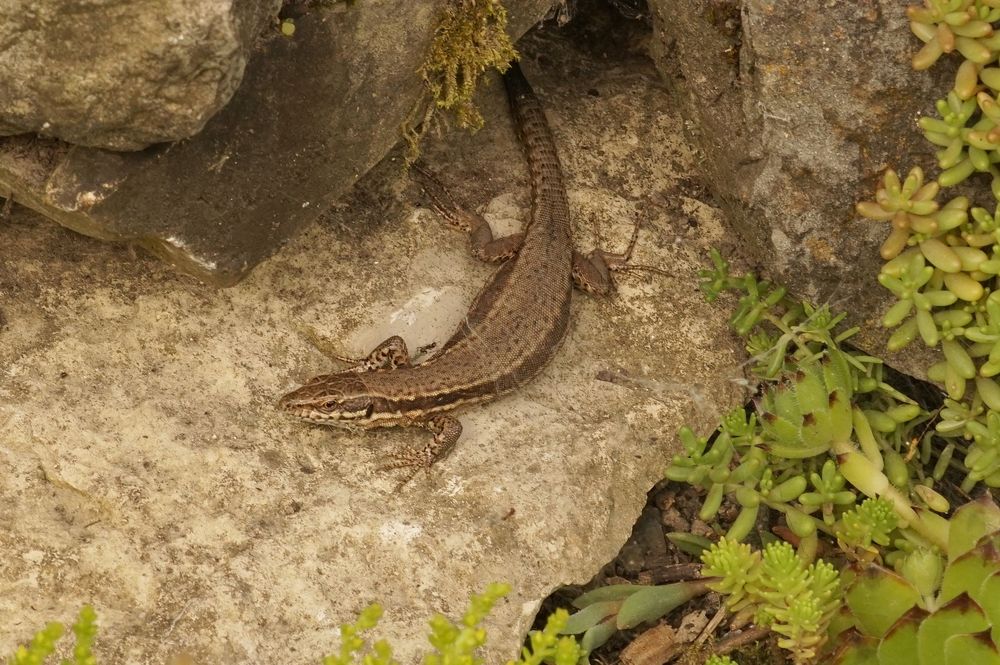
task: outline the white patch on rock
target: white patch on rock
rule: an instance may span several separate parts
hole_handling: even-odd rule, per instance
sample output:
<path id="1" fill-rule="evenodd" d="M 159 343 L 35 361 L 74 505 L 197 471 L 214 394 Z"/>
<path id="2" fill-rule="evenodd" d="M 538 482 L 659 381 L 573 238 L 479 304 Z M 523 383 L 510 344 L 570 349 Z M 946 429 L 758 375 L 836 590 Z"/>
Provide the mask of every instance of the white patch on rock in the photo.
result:
<path id="1" fill-rule="evenodd" d="M 397 521 L 384 523 L 379 529 L 379 534 L 382 540 L 387 543 L 397 545 L 409 545 L 423 534 L 423 529 L 420 525 Z"/>

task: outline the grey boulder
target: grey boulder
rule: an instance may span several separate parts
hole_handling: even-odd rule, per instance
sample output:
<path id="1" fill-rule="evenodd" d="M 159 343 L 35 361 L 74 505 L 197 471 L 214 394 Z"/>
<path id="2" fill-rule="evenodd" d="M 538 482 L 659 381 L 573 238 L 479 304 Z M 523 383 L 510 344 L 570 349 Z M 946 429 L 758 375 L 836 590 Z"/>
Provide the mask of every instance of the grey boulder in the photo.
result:
<path id="1" fill-rule="evenodd" d="M 281 0 L 141 0 L 130 2 L 110 2 L 99 0 L 14 0 L 0 5 L 0 136 L 32 132 L 80 145 L 118 150 L 136 150 L 158 142 L 181 140 L 199 132 L 208 119 L 228 102 L 242 80 L 244 69 L 261 28 L 277 14 Z"/>

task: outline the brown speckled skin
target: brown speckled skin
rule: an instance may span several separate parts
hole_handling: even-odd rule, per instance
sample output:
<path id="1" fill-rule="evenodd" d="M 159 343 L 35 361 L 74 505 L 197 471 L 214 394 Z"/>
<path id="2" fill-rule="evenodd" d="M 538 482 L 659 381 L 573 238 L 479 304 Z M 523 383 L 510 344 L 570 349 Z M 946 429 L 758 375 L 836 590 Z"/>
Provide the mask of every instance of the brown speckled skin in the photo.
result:
<path id="1" fill-rule="evenodd" d="M 314 422 L 357 426 L 364 428 L 411 424 L 462 405 L 493 400 L 535 377 L 556 353 L 568 327 L 573 281 L 574 257 L 569 205 L 556 146 L 539 102 L 515 62 L 504 76 L 514 122 L 528 161 L 532 193 L 531 216 L 518 255 L 501 265 L 477 295 L 462 325 L 436 356 L 418 365 L 359 373 L 350 371 L 316 377 L 306 385 L 282 398 L 280 408 Z"/>

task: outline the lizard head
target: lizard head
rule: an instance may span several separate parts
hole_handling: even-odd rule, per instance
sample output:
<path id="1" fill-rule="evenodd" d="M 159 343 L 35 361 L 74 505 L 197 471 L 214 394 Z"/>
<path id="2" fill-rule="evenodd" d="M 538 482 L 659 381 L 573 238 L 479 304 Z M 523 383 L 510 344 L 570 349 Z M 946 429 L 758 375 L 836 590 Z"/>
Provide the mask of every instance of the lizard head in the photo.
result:
<path id="1" fill-rule="evenodd" d="M 342 373 L 317 376 L 301 387 L 285 395 L 279 400 L 278 408 L 292 415 L 314 423 L 349 427 L 362 426 L 371 419 L 374 409 L 374 401 L 368 390 L 367 386 L 357 373 L 346 372 Z"/>

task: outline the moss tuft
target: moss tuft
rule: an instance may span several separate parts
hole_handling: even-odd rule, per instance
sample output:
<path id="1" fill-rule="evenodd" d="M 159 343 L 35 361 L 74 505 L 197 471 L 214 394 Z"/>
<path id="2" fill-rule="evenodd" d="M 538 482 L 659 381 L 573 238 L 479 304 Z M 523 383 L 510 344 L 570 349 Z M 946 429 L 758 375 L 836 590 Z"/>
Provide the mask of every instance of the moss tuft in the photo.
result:
<path id="1" fill-rule="evenodd" d="M 403 133 L 408 145 L 407 162 L 411 163 L 419 155 L 419 144 L 434 119 L 437 109 L 451 112 L 460 127 L 475 131 L 483 125 L 483 117 L 472 101 L 480 76 L 490 68 L 504 73 L 517 54 L 506 31 L 507 13 L 500 0 L 450 0 L 437 25 L 428 56 L 418 71 L 425 85 L 425 92 L 404 124 Z"/>

